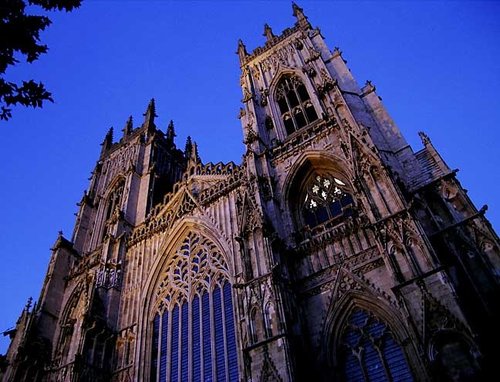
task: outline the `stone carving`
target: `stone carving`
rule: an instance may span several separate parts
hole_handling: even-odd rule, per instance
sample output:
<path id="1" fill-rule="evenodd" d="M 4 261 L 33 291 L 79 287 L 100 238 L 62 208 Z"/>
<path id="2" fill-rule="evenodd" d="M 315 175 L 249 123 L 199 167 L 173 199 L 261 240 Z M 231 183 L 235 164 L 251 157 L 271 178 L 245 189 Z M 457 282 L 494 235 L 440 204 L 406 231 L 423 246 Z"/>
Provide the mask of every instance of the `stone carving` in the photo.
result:
<path id="1" fill-rule="evenodd" d="M 267 89 L 261 88 L 260 91 L 261 95 L 261 99 L 260 102 L 261 106 L 266 106 L 268 104 L 268 100 L 269 90 Z"/>
<path id="2" fill-rule="evenodd" d="M 121 262 L 115 263 L 108 262 L 103 265 L 96 272 L 96 287 L 111 288 L 119 288 L 121 283 Z"/>
<path id="3" fill-rule="evenodd" d="M 203 290 L 211 290 L 213 281 L 228 279 L 228 268 L 225 260 L 215 244 L 207 238 L 195 232 L 190 232 L 183 241 L 179 247 L 169 260 L 160 278 L 155 294 L 154 301 L 154 305 L 159 312 L 165 309 L 169 309 L 169 305 L 172 297 L 177 294 L 183 295 L 186 299 L 190 300 L 194 294 Z"/>
<path id="4" fill-rule="evenodd" d="M 319 51 L 312 47 L 310 47 L 308 48 L 309 58 L 308 56 L 305 60 L 306 64 L 310 62 L 314 61 L 321 57 L 321 53 Z"/>
<path id="5" fill-rule="evenodd" d="M 243 97 L 242 102 L 245 103 L 253 99 L 253 95 L 248 89 L 246 86 L 243 86 Z"/>

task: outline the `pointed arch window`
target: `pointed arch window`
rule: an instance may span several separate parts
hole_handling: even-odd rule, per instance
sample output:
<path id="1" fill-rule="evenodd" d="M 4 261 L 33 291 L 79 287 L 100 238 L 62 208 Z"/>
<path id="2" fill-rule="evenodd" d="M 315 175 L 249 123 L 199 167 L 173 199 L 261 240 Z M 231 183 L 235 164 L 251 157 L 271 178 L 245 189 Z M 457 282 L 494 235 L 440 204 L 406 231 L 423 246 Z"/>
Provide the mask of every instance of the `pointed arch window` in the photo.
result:
<path id="1" fill-rule="evenodd" d="M 291 76 L 284 76 L 279 82 L 276 88 L 276 98 L 281 115 L 281 118 L 287 134 L 287 136 L 318 119 L 318 117 L 305 86 L 298 77 L 293 75 Z"/>
<path id="2" fill-rule="evenodd" d="M 228 280 L 227 265 L 214 244 L 207 239 L 194 233 L 190 233 L 170 261 L 158 287 L 155 299 L 155 312 L 152 322 L 151 381 L 238 381 L 238 367 L 235 326 L 232 297 L 232 288 Z"/>
<path id="3" fill-rule="evenodd" d="M 345 183 L 339 179 L 329 174 L 314 174 L 307 182 L 303 191 L 301 200 L 302 206 L 302 214 L 305 224 L 311 228 L 330 220 L 337 218 L 351 216 L 353 213 L 354 202 L 351 194 L 347 192 L 347 187 Z"/>
<path id="4" fill-rule="evenodd" d="M 118 182 L 110 193 L 107 199 L 106 212 L 105 217 L 105 221 L 109 220 L 113 215 L 118 208 L 119 210 L 125 183 L 123 179 Z"/>
<path id="5" fill-rule="evenodd" d="M 401 346 L 395 340 L 388 326 L 362 309 L 357 308 L 352 311 L 342 335 L 341 352 L 341 372 L 345 381 L 376 382 L 394 381 L 409 382 L 414 380 Z"/>

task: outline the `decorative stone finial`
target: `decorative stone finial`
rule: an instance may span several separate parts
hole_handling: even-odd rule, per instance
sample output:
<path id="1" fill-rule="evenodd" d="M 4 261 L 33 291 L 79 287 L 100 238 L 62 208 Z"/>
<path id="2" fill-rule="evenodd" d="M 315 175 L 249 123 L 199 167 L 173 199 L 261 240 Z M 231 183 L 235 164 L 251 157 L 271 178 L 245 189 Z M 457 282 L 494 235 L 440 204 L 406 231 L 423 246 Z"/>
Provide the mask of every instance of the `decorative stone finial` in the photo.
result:
<path id="1" fill-rule="evenodd" d="M 297 20 L 297 24 L 302 27 L 306 29 L 310 29 L 311 27 L 310 23 L 308 22 L 307 18 L 303 12 L 303 9 L 300 7 L 294 2 L 292 2 L 293 16 L 295 16 Z"/>
<path id="2" fill-rule="evenodd" d="M 157 117 L 155 110 L 155 102 L 154 98 L 152 98 L 148 105 L 146 112 L 143 114 L 145 117 L 144 125 L 151 129 L 155 127 L 154 122 L 154 118 Z"/>
<path id="3" fill-rule="evenodd" d="M 418 134 L 424 146 L 427 146 L 432 143 L 431 142 L 430 138 L 423 132 L 418 132 Z"/>
<path id="4" fill-rule="evenodd" d="M 112 145 L 113 143 L 113 127 L 110 127 L 101 145 L 102 147 L 101 154 L 108 150 Z"/>
<path id="5" fill-rule="evenodd" d="M 372 92 L 376 91 L 376 87 L 374 86 L 370 80 L 367 80 L 363 88 L 362 89 L 363 94 L 366 95 Z"/>
<path id="6" fill-rule="evenodd" d="M 32 297 L 29 297 L 25 307 L 25 309 L 28 313 L 32 305 L 33 299 Z"/>
<path id="7" fill-rule="evenodd" d="M 124 128 L 122 130 L 124 138 L 125 137 L 131 134 L 131 133 L 133 129 L 133 119 L 130 115 L 126 123 Z"/>
<path id="8" fill-rule="evenodd" d="M 237 52 L 236 52 L 238 55 L 241 63 L 243 63 L 245 59 L 248 55 L 248 53 L 245 45 L 241 39 L 238 40 L 238 45 Z"/>
<path id="9" fill-rule="evenodd" d="M 173 144 L 174 143 L 174 139 L 176 135 L 175 132 L 173 120 L 170 120 L 169 124 L 167 128 L 166 137 L 167 141 L 169 144 Z"/>
<path id="10" fill-rule="evenodd" d="M 275 36 L 273 32 L 271 27 L 266 23 L 264 26 L 264 32 L 263 34 L 266 38 L 267 42 L 272 42 L 275 37 Z"/>
<path id="11" fill-rule="evenodd" d="M 198 148 L 196 143 L 192 141 L 190 136 L 188 136 L 186 141 L 186 145 L 184 154 L 186 159 L 187 159 L 187 168 L 193 167 L 201 161 L 199 156 L 198 153 Z"/>
<path id="12" fill-rule="evenodd" d="M 190 158 L 190 162 L 194 163 L 198 163 L 199 162 L 198 147 L 196 142 L 193 142 L 193 144 Z"/>
<path id="13" fill-rule="evenodd" d="M 184 153 L 185 158 L 189 159 L 190 158 L 192 153 L 193 147 L 192 141 L 190 136 L 188 136 L 186 140 L 185 148 Z"/>

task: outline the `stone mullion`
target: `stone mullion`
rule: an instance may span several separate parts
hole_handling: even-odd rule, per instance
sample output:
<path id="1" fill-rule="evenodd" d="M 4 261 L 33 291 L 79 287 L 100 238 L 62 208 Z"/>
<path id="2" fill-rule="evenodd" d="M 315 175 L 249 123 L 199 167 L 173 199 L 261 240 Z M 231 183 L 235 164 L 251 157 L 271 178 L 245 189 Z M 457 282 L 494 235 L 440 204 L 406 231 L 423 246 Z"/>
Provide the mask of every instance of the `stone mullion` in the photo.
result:
<path id="1" fill-rule="evenodd" d="M 206 350 L 204 345 L 203 328 L 204 330 L 203 317 L 203 298 L 202 298 L 205 293 L 208 293 L 208 291 L 204 291 L 203 293 L 199 295 L 199 320 L 200 328 L 199 326 L 200 344 L 200 380 L 203 380 L 205 366 L 204 363 L 204 357 Z"/>
<path id="2" fill-rule="evenodd" d="M 221 301 L 222 319 L 223 338 L 224 344 L 224 352 L 225 372 L 226 382 L 232 382 L 230 381 L 229 380 L 229 365 L 228 356 L 229 358 L 227 342 L 226 327 L 225 306 L 224 290 L 222 286 L 220 286 Z M 226 281 L 224 279 L 224 285 Z"/>
<path id="3" fill-rule="evenodd" d="M 171 370 L 171 356 L 172 348 L 171 344 L 172 336 L 172 330 L 173 310 L 172 308 L 169 312 L 168 318 L 167 333 L 166 339 L 167 343 L 166 366 L 166 380 L 169 381 L 171 380 L 170 376 Z M 160 381 L 163 382 L 165 381 Z"/>
<path id="4" fill-rule="evenodd" d="M 299 106 L 302 111 L 303 116 L 304 114 L 304 119 L 306 120 L 306 124 L 310 124 L 311 122 L 309 120 L 305 111 L 305 108 L 303 107 L 304 103 L 308 100 L 302 101 L 302 100 L 298 91 L 294 83 L 293 85 L 293 89 L 297 98 L 299 102 Z M 305 84 L 302 84 L 304 87 L 305 89 Z M 307 93 L 307 88 L 306 91 Z"/>
<path id="5" fill-rule="evenodd" d="M 163 321 L 163 314 L 161 314 L 157 313 L 159 317 L 158 340 L 157 338 L 158 346 L 157 353 L 156 374 L 156 381 L 159 381 L 159 377 L 161 361 L 161 353 L 162 341 Z"/>
<path id="6" fill-rule="evenodd" d="M 182 333 L 184 324 L 182 314 L 182 308 L 186 301 L 183 301 L 179 306 L 179 311 L 178 318 L 179 322 L 178 329 L 178 338 L 177 349 L 178 347 L 177 356 L 177 379 L 182 382 L 182 348 L 183 350 L 182 343 Z M 176 381 L 171 381 L 174 382 Z"/>
<path id="7" fill-rule="evenodd" d="M 298 130 L 298 126 L 296 121 L 294 117 L 293 109 L 290 104 L 288 99 L 286 91 L 285 91 L 283 96 L 287 104 L 288 109 L 294 126 L 294 130 L 296 131 Z M 286 135 L 289 135 L 287 131 L 286 132 L 286 127 L 283 119 L 282 118 L 282 122 L 284 126 Z M 282 115 L 283 117 L 283 114 Z"/>
<path id="8" fill-rule="evenodd" d="M 191 295 L 188 296 L 188 301 L 186 302 L 188 305 L 188 332 L 187 330 L 188 339 L 188 381 L 192 381 L 193 379 L 193 356 L 192 351 L 193 347 L 192 334 L 193 329 L 192 326 L 192 302 Z"/>
<path id="9" fill-rule="evenodd" d="M 357 359 L 359 364 L 362 371 L 363 377 L 365 382 L 369 382 L 368 372 L 367 372 L 365 363 L 364 362 L 363 358 L 364 354 L 364 349 L 362 348 L 360 348 L 358 353 L 353 353 Z"/>
<path id="10" fill-rule="evenodd" d="M 213 305 L 213 289 L 209 291 L 209 303 L 210 321 L 211 333 L 210 331 L 211 347 L 211 353 L 212 375 L 212 380 L 215 381 L 217 380 L 216 376 L 217 368 L 216 362 L 215 339 L 215 315 Z"/>
<path id="11" fill-rule="evenodd" d="M 388 382 L 392 382 L 393 380 L 390 370 L 390 369 L 389 365 L 388 365 L 383 353 L 379 346 L 372 341 L 372 344 L 376 350 L 379 357 L 384 368 L 384 369 Z M 382 336 L 380 339 L 381 342 L 382 338 Z"/>

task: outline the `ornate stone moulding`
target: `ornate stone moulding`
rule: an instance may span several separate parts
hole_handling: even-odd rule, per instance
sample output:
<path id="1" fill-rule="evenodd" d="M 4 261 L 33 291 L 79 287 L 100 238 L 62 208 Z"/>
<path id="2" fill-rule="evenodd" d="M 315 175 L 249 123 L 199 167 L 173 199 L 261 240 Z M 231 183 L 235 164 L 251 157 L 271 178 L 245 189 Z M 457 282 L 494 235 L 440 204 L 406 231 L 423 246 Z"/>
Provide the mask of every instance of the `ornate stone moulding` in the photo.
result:
<path id="1" fill-rule="evenodd" d="M 170 193 L 165 197 L 164 202 L 153 209 L 146 221 L 132 232 L 127 244 L 129 247 L 157 233 L 168 230 L 175 221 L 186 215 L 196 208 L 197 203 L 206 206 L 219 198 L 222 194 L 227 194 L 242 184 L 244 173 L 242 167 L 235 165 L 232 162 L 225 167 L 227 175 L 215 175 L 217 176 L 225 176 L 221 181 L 197 194 L 190 192 L 185 182 L 179 182 L 176 192 Z M 213 163 L 205 166 L 205 175 L 196 175 L 202 177 L 215 177 L 209 173 L 214 167 Z M 215 165 L 215 169 L 219 168 Z M 183 200 L 179 200 L 182 196 Z M 230 172 L 227 171 L 230 167 Z"/>
<path id="2" fill-rule="evenodd" d="M 280 35 L 274 37 L 272 42 L 267 42 L 264 46 L 255 48 L 250 54 L 246 56 L 242 62 L 242 66 L 248 63 L 277 45 L 284 40 L 295 33 L 302 30 L 301 27 L 296 25 L 296 26 L 290 28 L 286 28 Z"/>

